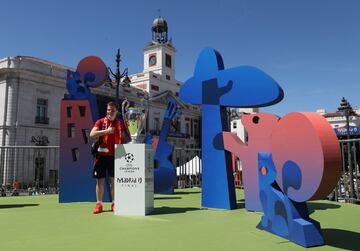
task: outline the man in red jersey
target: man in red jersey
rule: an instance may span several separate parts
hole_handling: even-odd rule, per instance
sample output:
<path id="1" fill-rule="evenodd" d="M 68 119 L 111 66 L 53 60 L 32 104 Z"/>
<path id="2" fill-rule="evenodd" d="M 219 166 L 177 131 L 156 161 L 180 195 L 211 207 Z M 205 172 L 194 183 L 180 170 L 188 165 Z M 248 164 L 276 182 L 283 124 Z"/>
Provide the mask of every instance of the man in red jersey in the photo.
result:
<path id="1" fill-rule="evenodd" d="M 104 182 L 107 173 L 110 179 L 111 193 L 112 203 L 111 210 L 114 211 L 114 144 L 119 144 L 126 143 L 121 135 L 125 134 L 130 135 L 130 134 L 126 125 L 122 120 L 117 119 L 117 115 L 118 111 L 117 106 L 115 102 L 109 102 L 107 105 L 107 114 L 105 117 L 98 120 L 96 122 L 90 133 L 90 138 L 100 138 L 100 144 L 97 155 L 95 161 L 93 173 L 93 177 L 97 179 L 96 186 L 96 192 L 97 202 L 95 207 L 93 210 L 94 214 L 100 213 L 104 210 L 102 204 L 104 189 Z"/>

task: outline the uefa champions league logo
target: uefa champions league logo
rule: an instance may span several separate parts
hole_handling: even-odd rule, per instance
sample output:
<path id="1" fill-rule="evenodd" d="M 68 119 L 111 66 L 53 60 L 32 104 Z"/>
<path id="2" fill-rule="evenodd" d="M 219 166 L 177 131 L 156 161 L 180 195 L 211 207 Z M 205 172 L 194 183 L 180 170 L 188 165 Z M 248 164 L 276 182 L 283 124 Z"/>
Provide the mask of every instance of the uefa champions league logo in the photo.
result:
<path id="1" fill-rule="evenodd" d="M 125 159 L 127 163 L 132 163 L 134 160 L 134 155 L 132 153 L 128 153 L 125 155 Z"/>

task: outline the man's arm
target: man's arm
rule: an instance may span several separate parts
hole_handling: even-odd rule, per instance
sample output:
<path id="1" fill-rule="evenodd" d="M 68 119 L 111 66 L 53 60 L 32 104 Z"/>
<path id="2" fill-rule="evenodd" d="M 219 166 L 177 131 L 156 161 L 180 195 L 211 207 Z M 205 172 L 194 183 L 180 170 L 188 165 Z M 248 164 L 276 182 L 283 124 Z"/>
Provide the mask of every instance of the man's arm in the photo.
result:
<path id="1" fill-rule="evenodd" d="M 96 126 L 94 126 L 91 131 L 90 134 L 90 138 L 93 139 L 98 138 L 104 135 L 109 134 L 113 134 L 114 132 L 114 128 L 112 127 L 110 127 L 104 130 L 98 130 L 100 129 Z"/>

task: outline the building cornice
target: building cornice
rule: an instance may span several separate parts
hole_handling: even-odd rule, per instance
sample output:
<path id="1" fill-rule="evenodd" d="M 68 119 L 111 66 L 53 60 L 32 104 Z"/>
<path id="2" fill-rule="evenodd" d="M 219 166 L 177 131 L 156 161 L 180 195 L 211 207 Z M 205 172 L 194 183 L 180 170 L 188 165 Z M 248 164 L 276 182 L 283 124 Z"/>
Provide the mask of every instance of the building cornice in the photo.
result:
<path id="1" fill-rule="evenodd" d="M 176 50 L 174 46 L 169 42 L 164 44 L 153 42 L 155 41 L 151 41 L 143 50 L 144 52 L 147 51 L 154 49 L 160 48 L 164 48 L 164 47 L 175 52 L 176 52 Z"/>

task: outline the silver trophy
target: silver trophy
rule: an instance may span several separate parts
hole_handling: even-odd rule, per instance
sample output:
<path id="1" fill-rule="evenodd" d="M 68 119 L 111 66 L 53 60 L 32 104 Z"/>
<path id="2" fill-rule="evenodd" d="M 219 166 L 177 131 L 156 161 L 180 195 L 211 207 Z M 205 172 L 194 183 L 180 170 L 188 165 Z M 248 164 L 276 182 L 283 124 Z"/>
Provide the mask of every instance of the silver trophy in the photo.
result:
<path id="1" fill-rule="evenodd" d="M 140 143 L 139 140 L 139 136 L 141 133 L 144 127 L 146 119 L 146 114 L 142 108 L 134 107 L 129 107 L 129 102 L 125 99 L 122 104 L 122 114 L 124 119 L 128 126 L 129 131 L 132 139 L 130 143 Z"/>

